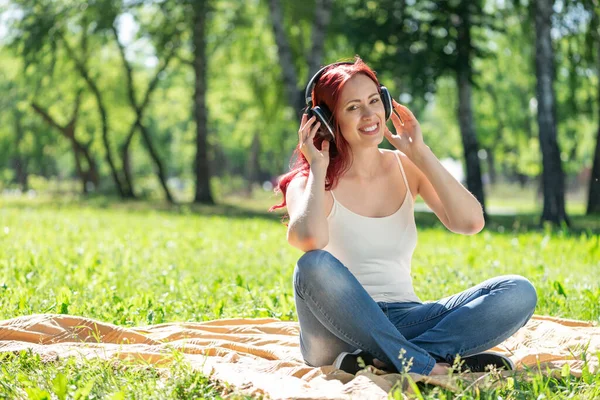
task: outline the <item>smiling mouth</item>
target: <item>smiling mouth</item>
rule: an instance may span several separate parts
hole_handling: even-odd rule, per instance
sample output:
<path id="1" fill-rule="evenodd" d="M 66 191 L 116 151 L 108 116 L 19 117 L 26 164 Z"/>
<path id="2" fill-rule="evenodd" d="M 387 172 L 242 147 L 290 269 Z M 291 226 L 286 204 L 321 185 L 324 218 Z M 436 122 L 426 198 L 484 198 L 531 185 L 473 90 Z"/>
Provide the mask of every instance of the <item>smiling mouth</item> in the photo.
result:
<path id="1" fill-rule="evenodd" d="M 367 135 L 372 135 L 378 132 L 379 128 L 379 122 L 375 123 L 375 124 L 362 128 L 359 129 L 360 132 Z"/>

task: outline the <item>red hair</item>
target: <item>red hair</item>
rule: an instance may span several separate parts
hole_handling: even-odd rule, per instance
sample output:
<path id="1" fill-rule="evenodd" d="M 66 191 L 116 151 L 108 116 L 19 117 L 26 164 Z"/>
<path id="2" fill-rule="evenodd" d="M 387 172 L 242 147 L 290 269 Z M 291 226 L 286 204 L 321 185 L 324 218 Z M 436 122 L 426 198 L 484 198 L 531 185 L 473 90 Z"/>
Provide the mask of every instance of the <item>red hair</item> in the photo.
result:
<path id="1" fill-rule="evenodd" d="M 360 57 L 356 56 L 353 64 L 334 65 L 329 68 L 321 75 L 312 92 L 313 105 L 326 105 L 328 109 L 332 111 L 332 115 L 335 122 L 334 131 L 336 142 L 330 142 L 330 160 L 326 175 L 325 190 L 331 190 L 336 187 L 340 177 L 349 168 L 351 161 L 351 153 L 349 145 L 341 133 L 339 125 L 335 117 L 337 105 L 342 90 L 346 82 L 355 75 L 364 74 L 373 80 L 379 89 L 379 83 L 374 71 L 365 64 Z M 275 193 L 281 192 L 283 196 L 282 202 L 271 207 L 270 212 L 286 206 L 286 195 L 288 184 L 299 174 L 305 177 L 309 175 L 310 165 L 300 150 L 300 143 L 294 150 L 292 160 L 296 155 L 294 164 L 290 163 L 290 172 L 281 176 L 275 189 Z M 316 149 L 321 149 L 321 145 L 324 139 L 323 137 L 315 136 L 314 142 Z"/>

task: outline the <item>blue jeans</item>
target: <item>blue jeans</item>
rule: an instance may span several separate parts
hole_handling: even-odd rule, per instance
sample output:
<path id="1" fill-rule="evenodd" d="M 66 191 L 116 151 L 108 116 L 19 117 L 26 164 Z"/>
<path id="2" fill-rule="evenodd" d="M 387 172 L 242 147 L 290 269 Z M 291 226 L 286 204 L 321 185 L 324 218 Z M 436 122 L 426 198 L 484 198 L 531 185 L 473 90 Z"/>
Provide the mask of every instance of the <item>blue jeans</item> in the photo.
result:
<path id="1" fill-rule="evenodd" d="M 340 261 L 324 249 L 306 252 L 298 261 L 294 273 L 294 294 L 300 327 L 300 344 L 303 357 L 307 364 L 315 367 L 332 364 L 340 352 L 351 352 L 360 349 L 400 371 L 404 370 L 401 352 L 405 361 L 412 359 L 411 372 L 428 375 L 437 362 L 453 363 L 456 355 L 468 356 L 491 348 L 508 338 L 526 323 L 533 314 L 537 300 L 535 289 L 527 279 L 517 275 L 496 277 L 455 295 L 434 302 L 422 303 L 413 302 L 387 303 L 374 301 L 355 277 Z"/>

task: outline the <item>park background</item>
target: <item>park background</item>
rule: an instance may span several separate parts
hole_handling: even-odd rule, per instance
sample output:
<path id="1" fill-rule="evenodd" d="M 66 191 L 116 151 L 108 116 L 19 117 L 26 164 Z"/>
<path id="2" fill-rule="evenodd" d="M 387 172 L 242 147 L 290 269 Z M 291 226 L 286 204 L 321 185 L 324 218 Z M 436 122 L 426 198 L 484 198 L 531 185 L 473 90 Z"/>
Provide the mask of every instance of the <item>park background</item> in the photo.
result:
<path id="1" fill-rule="evenodd" d="M 57 1 L 1 0 L 0 5 L 0 267 L 0 319 L 35 313 L 70 313 L 126 326 L 176 321 L 199 321 L 228 317 L 273 317 L 296 320 L 291 283 L 292 266 L 302 253 L 286 244 L 282 210 L 271 214 L 267 210 L 282 199 L 272 189 L 293 160 L 305 83 L 322 65 L 359 55 L 375 69 L 396 100 L 410 108 L 421 123 L 425 142 L 483 204 L 488 222 L 483 232 L 473 238 L 450 234 L 420 202 L 416 207 L 420 237 L 413 265 L 416 292 L 424 301 L 452 294 L 497 274 L 518 273 L 531 279 L 539 293 L 538 314 L 597 321 L 600 317 L 599 261 L 600 203 L 600 5 L 598 0 L 479 0 L 475 1 L 353 0 L 131 0 Z M 179 398 L 216 395 L 222 389 L 180 363 L 166 376 L 154 369 L 116 368 L 89 360 L 84 368 L 71 360 L 48 366 L 30 355 L 4 356 L 2 396 L 25 393 L 29 396 Z M 491 390 L 489 395 L 559 398 L 576 393 L 595 398 L 600 390 L 596 374 L 576 379 L 566 375 L 559 379 L 538 377 L 531 383 Z M 442 389 L 431 389 L 422 396 L 444 396 Z"/>

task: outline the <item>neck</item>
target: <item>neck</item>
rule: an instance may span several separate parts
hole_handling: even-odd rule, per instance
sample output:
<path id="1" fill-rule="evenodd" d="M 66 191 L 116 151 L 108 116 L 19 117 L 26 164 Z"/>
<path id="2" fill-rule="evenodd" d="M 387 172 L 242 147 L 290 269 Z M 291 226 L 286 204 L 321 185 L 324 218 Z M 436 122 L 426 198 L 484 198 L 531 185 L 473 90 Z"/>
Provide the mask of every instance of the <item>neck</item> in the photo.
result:
<path id="1" fill-rule="evenodd" d="M 352 163 L 345 175 L 349 178 L 352 178 L 368 180 L 375 178 L 381 175 L 382 169 L 382 161 L 381 152 L 378 147 L 370 147 L 364 148 L 352 149 Z"/>

